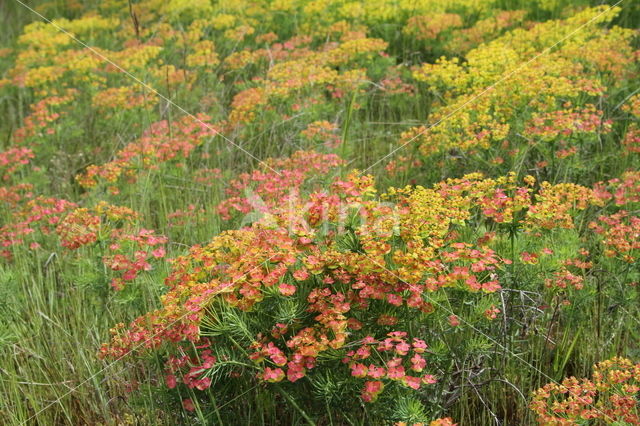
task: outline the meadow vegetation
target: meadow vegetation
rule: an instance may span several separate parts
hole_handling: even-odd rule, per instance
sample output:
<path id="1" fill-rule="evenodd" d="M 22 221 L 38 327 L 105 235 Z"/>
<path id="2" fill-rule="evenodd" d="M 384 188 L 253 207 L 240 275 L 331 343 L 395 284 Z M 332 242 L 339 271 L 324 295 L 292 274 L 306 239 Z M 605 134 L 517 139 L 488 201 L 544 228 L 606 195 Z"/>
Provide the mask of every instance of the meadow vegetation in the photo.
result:
<path id="1" fill-rule="evenodd" d="M 640 111 L 640 3 L 548 0 L 258 0 L 254 1 L 174 0 L 35 1 L 7 0 L 0 5 L 0 301 L 0 423 L 15 425 L 93 424 L 356 425 L 640 425 Z"/>

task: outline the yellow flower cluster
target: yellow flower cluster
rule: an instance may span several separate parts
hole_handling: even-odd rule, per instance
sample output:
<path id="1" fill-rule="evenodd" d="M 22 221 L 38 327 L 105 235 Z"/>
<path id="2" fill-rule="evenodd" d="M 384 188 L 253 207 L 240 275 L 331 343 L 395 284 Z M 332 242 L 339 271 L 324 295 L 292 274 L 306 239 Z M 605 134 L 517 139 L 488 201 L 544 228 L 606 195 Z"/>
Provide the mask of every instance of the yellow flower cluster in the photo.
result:
<path id="1" fill-rule="evenodd" d="M 97 15 L 88 15 L 80 18 L 71 20 L 65 19 L 57 19 L 53 20 L 51 25 L 54 27 L 59 27 L 63 28 L 67 31 L 79 36 L 91 35 L 103 31 L 114 31 L 120 24 L 118 17 L 104 17 Z"/>
<path id="2" fill-rule="evenodd" d="M 162 50 L 162 47 L 154 45 L 147 45 L 141 44 L 128 47 L 120 51 L 111 52 L 109 51 L 101 51 L 104 55 L 124 69 L 131 71 L 143 70 L 147 68 L 149 63 L 158 57 Z"/>
<path id="3" fill-rule="evenodd" d="M 640 94 L 638 94 L 633 96 L 623 105 L 622 109 L 627 112 L 631 114 L 637 118 L 640 118 Z"/>
<path id="4" fill-rule="evenodd" d="M 111 109 L 128 110 L 138 107 L 150 106 L 157 102 L 157 98 L 150 94 L 142 94 L 138 88 L 133 86 L 123 86 L 121 87 L 112 87 L 96 93 L 93 97 L 92 104 L 97 110 L 107 110 Z"/>
<path id="5" fill-rule="evenodd" d="M 63 70 L 58 67 L 54 66 L 43 66 L 41 67 L 33 68 L 28 70 L 24 76 L 24 86 L 29 87 L 35 87 L 46 86 L 58 80 L 62 75 Z"/>
<path id="6" fill-rule="evenodd" d="M 201 15 L 210 13 L 213 9 L 211 2 L 208 0 L 171 0 L 166 2 L 161 2 L 162 6 L 162 13 L 174 14 L 178 15 L 186 13 L 190 13 L 196 16 L 203 16 Z"/>
<path id="7" fill-rule="evenodd" d="M 465 150 L 488 147 L 493 143 L 504 141 L 510 132 L 513 119 L 535 111 L 539 113 L 554 111 L 561 100 L 602 94 L 606 82 L 625 74 L 633 61 L 631 38 L 633 31 L 616 28 L 608 31 L 600 28 L 594 31 L 584 31 L 567 43 L 552 51 L 543 50 L 555 43 L 562 35 L 571 34 L 587 22 L 607 23 L 620 11 L 616 7 L 603 15 L 603 6 L 587 10 L 565 20 L 549 21 L 535 26 L 529 30 L 517 29 L 468 52 L 465 64 L 456 58 L 450 59 L 442 58 L 434 64 L 425 64 L 413 72 L 414 78 L 430 85 L 433 91 L 441 95 L 445 105 L 437 105 L 431 119 L 436 124 L 430 128 L 418 127 L 409 130 L 401 136 L 401 145 L 417 138 L 422 154 L 429 155 L 451 148 Z M 622 55 L 610 53 L 618 50 Z"/>
<path id="8" fill-rule="evenodd" d="M 198 41 L 193 47 L 194 52 L 186 56 L 186 64 L 190 67 L 215 67 L 220 62 L 217 54 L 215 50 L 215 46 L 213 42 L 209 40 Z"/>
<path id="9" fill-rule="evenodd" d="M 61 32 L 51 24 L 40 22 L 34 22 L 24 27 L 23 33 L 18 39 L 18 43 L 27 47 L 38 51 L 43 54 L 48 53 L 53 53 L 61 47 L 73 43 L 73 40 L 67 35 Z M 26 53 L 26 48 L 21 51 Z"/>
<path id="10" fill-rule="evenodd" d="M 212 27 L 218 30 L 225 30 L 233 27 L 237 20 L 236 16 L 224 13 L 222 13 L 212 17 L 211 22 Z"/>

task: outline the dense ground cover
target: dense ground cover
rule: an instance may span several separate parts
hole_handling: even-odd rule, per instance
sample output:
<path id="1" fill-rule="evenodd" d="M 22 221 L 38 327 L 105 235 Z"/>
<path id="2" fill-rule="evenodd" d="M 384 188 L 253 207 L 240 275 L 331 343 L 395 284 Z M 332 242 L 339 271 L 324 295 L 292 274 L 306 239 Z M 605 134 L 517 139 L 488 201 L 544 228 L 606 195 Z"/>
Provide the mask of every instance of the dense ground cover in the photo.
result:
<path id="1" fill-rule="evenodd" d="M 9 0 L 1 4 L 0 75 L 0 415 L 7 424 L 427 424 L 435 425 L 640 424 L 640 172 L 639 3 L 629 0 L 608 3 L 552 0 L 383 0 L 374 2 L 288 0 L 235 2 L 138 0 L 24 2 Z"/>

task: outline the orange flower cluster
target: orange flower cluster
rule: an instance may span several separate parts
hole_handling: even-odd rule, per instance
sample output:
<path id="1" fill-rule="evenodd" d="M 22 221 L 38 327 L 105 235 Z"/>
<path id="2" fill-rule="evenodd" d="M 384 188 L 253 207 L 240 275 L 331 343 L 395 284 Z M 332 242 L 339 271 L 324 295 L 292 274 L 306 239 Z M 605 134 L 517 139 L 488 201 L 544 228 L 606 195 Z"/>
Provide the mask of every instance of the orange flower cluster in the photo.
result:
<path id="1" fill-rule="evenodd" d="M 270 205 L 269 215 L 245 229 L 224 232 L 206 246 L 194 246 L 188 255 L 175 259 L 172 272 L 166 281 L 170 291 L 163 297 L 163 307 L 136 320 L 127 329 L 122 324 L 114 329 L 112 341 L 102 347 L 102 356 L 117 357 L 146 348 L 156 348 L 163 342 L 198 341 L 209 327 L 223 321 L 224 310 L 217 310 L 216 306 L 262 315 L 263 306 L 304 300 L 310 317 L 274 324 L 272 330 L 257 333 L 247 342 L 251 360 L 259 365 L 261 379 L 271 382 L 299 380 L 317 368 L 323 353 L 342 349 L 375 334 L 381 325 L 401 325 L 393 311 L 408 308 L 429 314 L 434 308 L 425 300 L 426 294 L 447 286 L 474 292 L 492 293 L 500 289 L 494 273 L 501 267 L 501 259 L 490 249 L 447 239 L 452 221 L 447 219 L 449 212 L 460 211 L 460 222 L 469 217 L 460 195 L 462 191 L 451 183 L 441 185 L 437 190 L 407 189 L 391 194 L 400 200 L 395 209 L 372 199 L 372 180 L 352 173 L 346 180 L 334 179 L 330 192 L 317 192 L 292 198 L 293 206 Z M 356 353 L 365 352 L 370 344 L 364 344 L 360 350 L 345 353 L 353 375 L 372 377 L 364 384 L 363 399 L 373 401 L 382 389 L 385 380 L 399 380 L 414 389 L 434 380 L 432 376 L 406 375 L 407 368 L 418 373 L 424 368 L 424 358 L 417 352 L 405 360 L 388 360 L 385 364 L 360 367 Z M 389 343 L 395 354 L 407 344 L 416 345 L 424 352 L 424 341 L 397 329 L 388 339 L 371 337 L 380 345 Z M 359 219 L 350 242 L 343 234 L 346 228 L 339 222 L 354 212 Z M 386 307 L 387 313 L 369 319 L 372 306 Z M 467 182 L 467 190 L 480 199 L 483 193 Z M 291 160 L 273 160 L 270 165 L 296 164 Z M 477 185 L 485 190 L 493 184 L 477 179 Z M 495 309 L 488 315 L 493 318 L 499 311 Z M 344 244 L 356 244 L 346 251 Z M 392 264 L 384 257 L 392 255 Z M 392 242 L 399 237 L 402 245 Z M 386 346 L 375 349 L 385 352 Z"/>
<path id="2" fill-rule="evenodd" d="M 177 384 L 177 376 L 181 376 L 182 381 L 188 388 L 193 389 L 204 390 L 210 387 L 212 382 L 211 377 L 200 377 L 203 371 L 210 369 L 215 365 L 217 361 L 216 357 L 211 354 L 211 350 L 207 348 L 212 344 L 204 338 L 202 342 L 197 342 L 196 349 L 201 351 L 195 356 L 187 355 L 188 348 L 182 349 L 182 356 L 171 356 L 165 364 L 167 372 L 165 380 L 168 388 L 171 389 L 175 388 Z M 189 408 L 189 403 L 185 403 L 185 408 Z"/>
<path id="3" fill-rule="evenodd" d="M 107 267 L 116 272 L 121 271 L 120 276 L 113 279 L 112 286 L 116 289 L 121 289 L 127 281 L 131 281 L 136 278 L 140 271 L 153 269 L 148 260 L 164 258 L 166 252 L 164 246 L 167 242 L 167 238 L 144 228 L 139 228 L 136 223 L 139 219 L 138 213 L 126 207 L 112 205 L 102 201 L 90 208 L 82 208 L 73 203 L 63 199 L 37 197 L 29 200 L 16 210 L 10 222 L 0 228 L 0 245 L 3 249 L 0 256 L 10 260 L 13 256 L 9 248 L 28 244 L 29 249 L 34 250 L 39 249 L 45 241 L 45 236 L 54 235 L 58 237 L 60 246 L 70 250 L 76 250 L 85 246 L 92 246 L 99 241 L 104 255 L 103 262 Z M 16 204 L 23 200 L 17 199 Z"/>
<path id="4" fill-rule="evenodd" d="M 135 181 L 139 170 L 157 169 L 159 164 L 177 159 L 187 158 L 193 150 L 207 139 L 216 136 L 218 132 L 213 124 L 209 124 L 210 118 L 203 114 L 197 116 L 197 121 L 190 117 L 184 117 L 177 121 L 169 123 L 165 120 L 152 124 L 137 141 L 131 143 L 116 154 L 116 159 L 103 165 L 92 165 L 87 168 L 84 173 L 76 177 L 79 183 L 86 188 L 92 188 L 102 181 L 114 185 L 123 175 L 131 181 Z M 112 192 L 117 190 L 114 186 Z"/>
<path id="5" fill-rule="evenodd" d="M 637 118 L 640 118 L 640 94 L 631 97 L 622 107 L 622 109 Z"/>
<path id="6" fill-rule="evenodd" d="M 8 207 L 14 211 L 18 210 L 18 206 L 25 200 L 33 198 L 32 185 L 28 183 L 15 183 L 19 170 L 30 163 L 35 157 L 33 150 L 25 147 L 14 147 L 0 153 L 0 208 Z M 6 237 L 13 233 L 11 224 L 5 223 L 0 228 L 0 238 Z M 12 244 L 5 242 L 0 243 L 0 247 L 7 247 Z M 2 251 L 2 257 L 10 257 L 8 251 Z M 22 221 L 23 218 L 19 218 L 18 221 Z"/>
<path id="7" fill-rule="evenodd" d="M 577 425 L 589 421 L 600 421 L 607 424 L 619 424 L 640 425 L 640 413 L 638 402 L 640 395 L 640 364 L 634 364 L 629 359 L 615 357 L 599 363 L 593 366 L 594 371 L 592 379 L 565 378 L 561 384 L 550 383 L 532 393 L 533 397 L 530 407 L 536 414 L 540 423 L 546 425 Z"/>
<path id="8" fill-rule="evenodd" d="M 570 286 L 577 290 L 583 289 L 583 282 L 584 280 L 582 276 L 576 275 L 573 274 L 566 269 L 562 269 L 562 270 L 555 272 L 553 278 L 545 280 L 545 286 L 549 288 L 556 288 L 565 289 Z"/>
<path id="9" fill-rule="evenodd" d="M 354 38 L 347 39 L 339 43 L 331 43 L 319 51 L 305 50 L 294 58 L 275 63 L 267 72 L 266 79 L 259 81 L 261 85 L 243 90 L 234 97 L 232 104 L 233 108 L 229 115 L 229 122 L 233 125 L 252 122 L 258 107 L 276 101 L 285 99 L 298 92 L 316 87 L 323 88 L 334 88 L 334 92 L 346 89 L 357 90 L 365 79 L 364 71 L 357 69 L 350 69 L 354 63 L 365 60 L 382 51 L 387 47 L 387 43 L 379 39 L 367 38 L 363 35 L 357 34 Z M 254 58 L 255 54 L 246 53 L 249 57 Z M 339 65 L 341 72 L 335 70 Z M 265 55 L 261 50 L 259 55 Z M 273 61 L 273 56 L 268 58 Z"/>
<path id="10" fill-rule="evenodd" d="M 99 92 L 93 96 L 92 105 L 97 109 L 102 111 L 115 109 L 120 110 L 128 110 L 140 107 L 146 108 L 151 106 L 157 101 L 155 97 L 149 94 L 141 94 L 137 88 L 130 86 L 123 86 L 121 87 L 112 87 Z"/>
<path id="11" fill-rule="evenodd" d="M 610 257 L 617 257 L 628 263 L 634 263 L 640 255 L 640 217 L 630 214 L 623 210 L 615 214 L 608 216 L 600 216 L 597 222 L 591 222 L 589 226 L 598 234 L 602 236 L 603 240 L 602 243 L 605 247 L 604 255 Z"/>
<path id="12" fill-rule="evenodd" d="M 625 137 L 622 143 L 626 150 L 626 153 L 640 153 L 640 127 L 636 123 L 632 123 L 627 130 Z"/>
<path id="13" fill-rule="evenodd" d="M 205 223 L 207 219 L 205 209 L 198 209 L 194 204 L 190 204 L 186 209 L 182 210 L 176 210 L 168 214 L 167 217 L 168 227 L 180 227 L 188 225 L 201 224 Z"/>
<path id="14" fill-rule="evenodd" d="M 338 133 L 339 128 L 336 125 L 325 120 L 315 121 L 309 124 L 306 129 L 301 132 L 304 137 L 312 141 L 317 141 L 322 143 L 329 148 L 337 148 L 342 142 L 341 137 Z"/>
<path id="15" fill-rule="evenodd" d="M 490 38 L 495 36 L 504 30 L 522 23 L 527 12 L 524 10 L 507 10 L 505 11 L 500 11 L 494 16 L 479 20 L 471 27 L 453 31 L 451 39 L 446 42 L 446 47 L 455 52 L 465 52 Z"/>
<path id="16" fill-rule="evenodd" d="M 100 224 L 100 218 L 90 213 L 89 209 L 85 208 L 79 208 L 74 210 L 65 217 L 58 226 L 56 230 L 61 240 L 61 246 L 74 250 L 84 245 L 91 244 L 97 241 Z"/>
<path id="17" fill-rule="evenodd" d="M 15 131 L 13 137 L 16 143 L 36 142 L 45 135 L 51 135 L 56 133 L 55 123 L 61 116 L 60 112 L 57 112 L 61 106 L 69 104 L 74 101 L 78 94 L 78 91 L 74 89 L 67 89 L 64 95 L 58 96 L 56 95 L 45 98 L 30 106 L 32 111 L 24 120 L 24 125 Z M 29 139 L 34 137 L 34 140 Z"/>
<path id="18" fill-rule="evenodd" d="M 596 109 L 595 105 L 587 105 L 580 110 L 576 110 L 569 105 L 565 104 L 565 109 L 539 114 L 535 114 L 525 132 L 526 135 L 533 137 L 538 137 L 544 140 L 551 140 L 560 137 L 569 137 L 573 135 L 585 133 L 593 133 L 597 132 L 603 134 L 610 132 L 612 123 L 611 120 L 602 120 L 603 112 Z"/>
<path id="19" fill-rule="evenodd" d="M 289 197 L 296 196 L 296 191 L 304 181 L 317 174 L 326 175 L 344 163 L 336 154 L 322 154 L 311 151 L 298 151 L 289 158 L 281 159 L 269 159 L 261 164 L 261 168 L 249 173 L 242 174 L 230 182 L 226 192 L 227 198 L 217 205 L 217 212 L 225 219 L 229 219 L 233 210 L 246 214 L 255 209 L 268 211 L 279 204 L 288 202 Z"/>
<path id="20" fill-rule="evenodd" d="M 292 159 L 270 160 L 268 164 L 292 175 L 294 196 L 289 196 L 289 207 L 277 202 L 288 195 L 271 196 L 282 176 L 259 171 L 235 181 L 234 190 L 239 191 L 255 183 L 259 194 L 267 200 L 263 205 L 267 214 L 247 228 L 224 232 L 206 246 L 194 246 L 188 255 L 176 259 L 167 282 L 170 291 L 163 297 L 163 307 L 138 319 L 127 328 L 120 324 L 115 330 L 112 341 L 102 347 L 102 355 L 117 357 L 146 348 L 155 348 L 165 341 L 198 341 L 208 326 L 222 320 L 216 306 L 260 313 L 263 305 L 303 299 L 312 318 L 312 322 L 277 323 L 271 333 L 259 332 L 251 342 L 252 360 L 262 365 L 260 377 L 267 381 L 298 380 L 316 368 L 321 353 L 352 345 L 361 336 L 374 336 L 376 326 L 398 326 L 402 321 L 391 312 L 404 306 L 428 314 L 433 308 L 424 295 L 444 288 L 453 287 L 472 292 L 491 293 L 501 289 L 496 276 L 504 262 L 482 241 L 479 246 L 457 241 L 451 226 L 465 224 L 478 214 L 495 223 L 516 223 L 529 231 L 572 227 L 575 214 L 592 206 L 603 206 L 605 197 L 592 189 L 572 184 L 552 185 L 544 181 L 534 194 L 535 179 L 527 177 L 525 186 L 518 186 L 514 175 L 491 180 L 475 174 L 439 183 L 432 189 L 417 187 L 390 191 L 385 197 L 397 200 L 396 206 L 390 207 L 371 198 L 374 192 L 371 179 L 351 173 L 346 180 L 335 178 L 329 192 L 315 192 L 303 197 L 300 189 L 310 177 L 299 167 L 324 162 L 319 154 L 297 153 Z M 591 262 L 569 258 L 547 283 L 549 287 L 581 289 L 584 276 L 573 273 L 570 268 L 580 271 L 591 267 Z M 365 385 L 364 398 L 372 401 L 383 387 L 374 380 Z M 387 312 L 372 318 L 367 313 L 371 305 L 387 307 Z M 483 314 L 489 319 L 495 319 L 501 310 L 493 306 Z M 341 222 L 355 213 L 359 222 L 346 228 Z M 370 367 L 359 367 L 355 374 L 369 374 Z M 625 228 L 620 234 L 635 236 Z M 542 253 L 554 253 L 546 248 Z"/>
<path id="21" fill-rule="evenodd" d="M 393 95 L 404 95 L 415 96 L 417 91 L 414 85 L 405 81 L 400 75 L 399 68 L 391 68 L 389 72 L 379 83 L 379 88 L 384 94 Z"/>
<path id="22" fill-rule="evenodd" d="M 434 39 L 440 35 L 440 33 L 452 28 L 461 27 L 463 24 L 461 16 L 456 14 L 448 13 L 441 13 L 443 14 L 413 16 L 407 21 L 407 25 L 403 29 L 403 33 L 414 36 L 419 40 Z"/>
<path id="23" fill-rule="evenodd" d="M 290 59 L 299 59 L 310 55 L 311 51 L 308 47 L 312 40 L 310 36 L 295 36 L 283 43 L 274 43 L 270 44 L 268 50 L 267 48 L 251 50 L 247 49 L 235 52 L 226 57 L 223 64 L 230 70 L 238 70 L 250 64 L 255 64 L 265 60 L 271 60 L 282 61 Z"/>
<path id="24" fill-rule="evenodd" d="M 593 189 L 579 185 L 567 183 L 552 185 L 547 182 L 543 182 L 536 197 L 536 203 L 529 208 L 525 224 L 527 228 L 532 229 L 540 228 L 549 229 L 560 227 L 569 229 L 574 228 L 573 213 L 577 211 L 584 210 L 591 206 L 603 206 L 602 200 L 597 197 Z"/>

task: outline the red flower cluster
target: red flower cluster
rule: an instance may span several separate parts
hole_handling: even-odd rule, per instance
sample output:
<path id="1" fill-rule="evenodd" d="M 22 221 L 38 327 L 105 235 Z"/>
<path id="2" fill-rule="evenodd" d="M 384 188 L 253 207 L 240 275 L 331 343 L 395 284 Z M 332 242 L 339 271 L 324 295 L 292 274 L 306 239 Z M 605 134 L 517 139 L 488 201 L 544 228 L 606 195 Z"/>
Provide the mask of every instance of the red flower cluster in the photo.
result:
<path id="1" fill-rule="evenodd" d="M 176 387 L 178 383 L 178 377 L 181 377 L 181 382 L 189 388 L 192 389 L 204 390 L 210 387 L 212 381 L 210 377 L 206 376 L 206 372 L 210 370 L 217 362 L 216 357 L 212 355 L 211 349 L 207 349 L 210 345 L 209 340 L 204 340 L 195 344 L 195 349 L 199 351 L 194 355 L 187 354 L 185 349 L 180 349 L 180 356 L 170 356 L 165 364 L 166 370 L 165 382 L 168 388 L 172 389 Z"/>
<path id="2" fill-rule="evenodd" d="M 577 110 L 571 107 L 571 104 L 564 104 L 565 109 L 543 113 L 535 116 L 526 130 L 527 135 L 541 138 L 543 140 L 551 140 L 561 136 L 568 137 L 579 134 L 596 132 L 603 133 L 611 132 L 612 120 L 603 120 L 603 112 L 599 110 L 593 105 L 586 105 L 581 109 Z"/>
<path id="3" fill-rule="evenodd" d="M 51 234 L 68 211 L 76 208 L 76 204 L 63 199 L 44 197 L 38 197 L 28 201 L 21 209 L 14 212 L 12 221 L 0 227 L 0 246 L 6 249 L 0 252 L 2 257 L 11 258 L 11 252 L 6 248 L 13 245 L 25 243 L 26 237 L 35 233 L 39 232 L 44 235 Z M 35 241 L 30 247 L 35 248 L 39 247 L 39 243 Z"/>
<path id="4" fill-rule="evenodd" d="M 602 242 L 606 248 L 604 254 L 609 257 L 617 257 L 629 263 L 634 263 L 636 259 L 640 256 L 640 217 L 632 215 L 624 210 L 609 216 L 600 216 L 597 222 L 591 222 L 589 226 L 598 234 L 602 236 L 603 240 Z"/>
<path id="5" fill-rule="evenodd" d="M 604 182 L 600 182 L 594 185 L 594 190 L 595 196 L 603 201 L 613 200 L 617 206 L 625 206 L 632 203 L 640 202 L 640 171 L 627 171 L 619 178 L 612 179 L 605 183 Z"/>
<path id="6" fill-rule="evenodd" d="M 15 173 L 20 167 L 29 163 L 35 156 L 32 150 L 24 147 L 20 148 L 14 147 L 0 153 L 0 179 L 7 181 L 10 179 L 11 175 Z"/>
<path id="7" fill-rule="evenodd" d="M 163 236 L 155 234 L 153 230 L 141 229 L 131 233 L 131 231 L 125 232 L 121 229 L 114 229 L 110 236 L 110 243 L 108 246 L 108 252 L 103 259 L 104 264 L 114 271 L 118 271 L 123 272 L 121 276 L 113 279 L 111 283 L 112 287 L 116 290 L 121 290 L 127 282 L 133 280 L 143 271 L 149 271 L 153 268 L 149 261 L 153 259 L 159 259 L 164 258 L 166 251 L 164 246 L 167 242 L 167 238 Z"/>
<path id="8" fill-rule="evenodd" d="M 365 379 L 362 395 L 363 400 L 367 402 L 373 402 L 384 386 L 382 380 L 386 379 L 400 382 L 412 389 L 416 390 L 420 388 L 422 384 L 426 385 L 436 383 L 435 377 L 430 374 L 415 374 L 423 372 L 426 366 L 426 361 L 423 355 L 426 351 L 428 346 L 423 340 L 416 338 L 408 339 L 405 331 L 397 331 L 388 333 L 386 338 L 378 340 L 370 336 L 363 338 L 358 349 L 347 352 L 342 362 L 348 365 L 351 371 L 351 375 L 357 378 Z"/>

